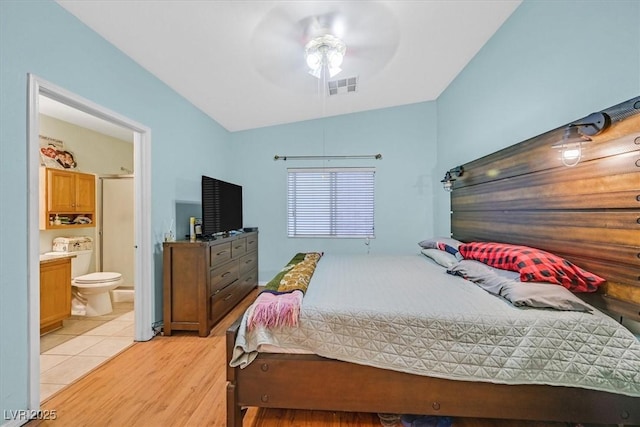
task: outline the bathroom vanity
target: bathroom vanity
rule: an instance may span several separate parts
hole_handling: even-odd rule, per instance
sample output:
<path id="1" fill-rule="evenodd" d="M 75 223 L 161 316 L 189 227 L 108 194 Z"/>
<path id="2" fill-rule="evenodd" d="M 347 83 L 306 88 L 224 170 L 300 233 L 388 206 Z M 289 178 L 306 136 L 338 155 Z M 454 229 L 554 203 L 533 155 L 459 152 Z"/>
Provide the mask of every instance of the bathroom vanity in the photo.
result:
<path id="1" fill-rule="evenodd" d="M 71 259 L 74 256 L 41 256 L 40 263 L 40 333 L 41 335 L 62 327 L 63 320 L 71 316 Z"/>
<path id="2" fill-rule="evenodd" d="M 200 337 L 208 336 L 213 326 L 227 313 L 258 285 L 258 232 L 248 232 L 233 236 L 217 238 L 216 240 L 191 242 L 187 241 L 167 242 L 163 243 L 163 277 L 164 281 L 163 304 L 163 333 L 170 336 L 173 330 L 197 331 Z"/>

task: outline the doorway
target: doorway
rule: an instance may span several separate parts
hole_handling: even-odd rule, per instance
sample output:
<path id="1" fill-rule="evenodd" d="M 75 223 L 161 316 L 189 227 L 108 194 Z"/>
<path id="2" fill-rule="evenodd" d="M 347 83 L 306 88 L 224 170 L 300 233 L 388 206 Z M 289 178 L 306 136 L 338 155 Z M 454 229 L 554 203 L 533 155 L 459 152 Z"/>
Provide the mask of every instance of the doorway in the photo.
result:
<path id="1" fill-rule="evenodd" d="M 134 302 L 134 341 L 146 341 L 152 338 L 154 334 L 152 325 L 153 321 L 153 246 L 150 221 L 141 220 L 151 217 L 151 176 L 150 172 L 151 156 L 151 140 L 149 128 L 59 87 L 29 73 L 28 114 L 28 172 L 29 194 L 28 198 L 29 210 L 28 231 L 29 275 L 28 279 L 29 293 L 29 408 L 37 410 L 40 406 L 40 368 L 39 299 L 40 295 L 39 258 L 40 249 L 39 232 L 39 180 L 40 154 L 39 145 L 40 113 L 39 100 L 41 95 L 94 117 L 129 130 L 133 133 L 134 155 L 134 170 L 133 185 L 136 196 L 134 203 L 134 280 L 136 284 Z"/>

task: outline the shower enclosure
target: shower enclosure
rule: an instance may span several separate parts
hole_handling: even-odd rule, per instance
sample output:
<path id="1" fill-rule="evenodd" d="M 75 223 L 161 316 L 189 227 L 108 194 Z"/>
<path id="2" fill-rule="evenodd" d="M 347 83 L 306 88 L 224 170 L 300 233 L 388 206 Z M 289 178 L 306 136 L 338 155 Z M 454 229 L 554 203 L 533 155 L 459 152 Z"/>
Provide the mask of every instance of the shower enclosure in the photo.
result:
<path id="1" fill-rule="evenodd" d="M 121 273 L 123 278 L 123 285 L 113 291 L 114 301 L 132 301 L 134 290 L 134 272 L 135 268 L 134 257 L 134 181 L 132 175 L 100 176 L 101 210 L 99 229 L 99 271 L 112 271 Z"/>

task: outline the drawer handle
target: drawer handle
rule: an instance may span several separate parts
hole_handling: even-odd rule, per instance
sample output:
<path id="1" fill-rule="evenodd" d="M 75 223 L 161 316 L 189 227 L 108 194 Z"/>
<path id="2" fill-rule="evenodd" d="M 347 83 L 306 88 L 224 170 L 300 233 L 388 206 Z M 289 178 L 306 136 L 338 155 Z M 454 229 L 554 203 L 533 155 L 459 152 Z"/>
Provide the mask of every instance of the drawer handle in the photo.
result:
<path id="1" fill-rule="evenodd" d="M 249 264 L 253 262 L 255 260 L 251 259 L 246 261 L 245 260 L 245 264 Z"/>
<path id="2" fill-rule="evenodd" d="M 233 295 L 234 294 L 230 294 L 226 296 L 223 300 L 224 301 L 226 301 L 230 299 Z"/>
<path id="3" fill-rule="evenodd" d="M 215 255 L 218 256 L 219 256 L 227 252 L 227 250 L 224 250 L 219 252 Z"/>
<path id="4" fill-rule="evenodd" d="M 224 273 L 221 277 L 223 278 L 232 273 L 230 272 L 232 271 L 228 271 Z"/>

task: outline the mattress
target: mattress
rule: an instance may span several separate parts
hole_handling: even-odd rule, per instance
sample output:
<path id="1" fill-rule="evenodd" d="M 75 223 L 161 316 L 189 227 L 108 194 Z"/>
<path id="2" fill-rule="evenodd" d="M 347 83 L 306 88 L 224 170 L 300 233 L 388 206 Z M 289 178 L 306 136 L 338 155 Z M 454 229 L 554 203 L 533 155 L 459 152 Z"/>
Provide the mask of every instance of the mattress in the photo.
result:
<path id="1" fill-rule="evenodd" d="M 246 330 L 246 313 L 241 323 L 230 366 L 247 366 L 263 347 L 289 349 L 296 352 L 311 352 L 328 358 L 415 374 L 448 379 L 508 384 L 538 384 L 579 387 L 640 397 L 640 343 L 631 332 L 606 315 L 596 310 L 590 313 L 516 307 L 500 297 L 488 293 L 471 282 L 446 273 L 445 269 L 421 255 L 391 256 L 362 255 L 344 256 L 325 254 L 318 264 L 301 307 L 298 327 L 256 328 L 250 331 Z"/>

